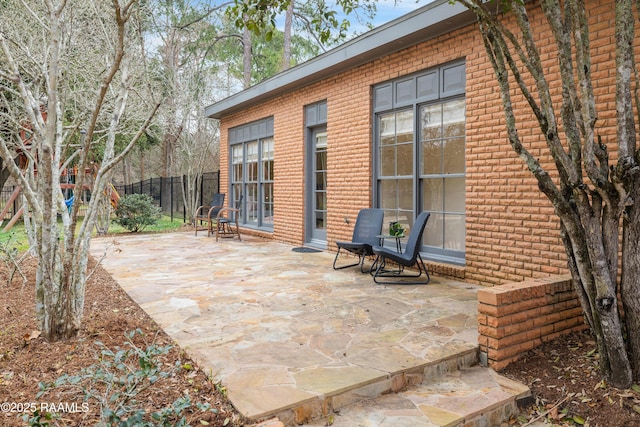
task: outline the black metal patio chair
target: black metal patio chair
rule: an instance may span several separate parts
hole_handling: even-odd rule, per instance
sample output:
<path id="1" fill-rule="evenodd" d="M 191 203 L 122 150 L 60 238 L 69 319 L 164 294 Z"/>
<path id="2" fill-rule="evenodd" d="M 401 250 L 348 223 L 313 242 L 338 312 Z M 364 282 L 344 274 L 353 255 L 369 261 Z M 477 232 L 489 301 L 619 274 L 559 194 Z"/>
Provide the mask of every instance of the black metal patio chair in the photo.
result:
<path id="1" fill-rule="evenodd" d="M 410 231 L 404 252 L 397 251 L 377 245 L 372 248 L 376 256 L 374 264 L 376 267 L 373 277 L 375 283 L 382 284 L 427 284 L 430 280 L 429 274 L 420 254 L 423 232 L 430 215 L 429 212 L 424 211 L 418 215 Z M 400 278 L 419 278 L 424 273 L 427 280 L 415 281 L 397 280 Z M 417 274 L 405 273 L 405 268 L 416 265 L 418 270 Z M 398 269 L 392 269 L 388 268 L 388 260 L 398 265 Z M 380 278 L 389 278 L 385 279 L 380 280 Z"/>
<path id="2" fill-rule="evenodd" d="M 336 270 L 359 265 L 362 273 L 365 273 L 364 266 L 365 257 L 373 255 L 372 247 L 379 244 L 379 235 L 381 234 L 384 217 L 384 210 L 375 208 L 366 208 L 360 210 L 357 217 L 351 241 L 335 241 L 338 248 L 332 267 Z M 342 266 L 337 266 L 337 261 L 342 249 L 358 256 L 358 262 Z"/>
<path id="3" fill-rule="evenodd" d="M 207 238 L 213 233 L 213 225 L 216 221 L 219 211 L 224 207 L 225 193 L 215 193 L 212 197 L 212 201 L 210 205 L 199 206 L 195 213 L 194 217 L 195 235 L 197 236 L 198 231 L 207 229 Z"/>

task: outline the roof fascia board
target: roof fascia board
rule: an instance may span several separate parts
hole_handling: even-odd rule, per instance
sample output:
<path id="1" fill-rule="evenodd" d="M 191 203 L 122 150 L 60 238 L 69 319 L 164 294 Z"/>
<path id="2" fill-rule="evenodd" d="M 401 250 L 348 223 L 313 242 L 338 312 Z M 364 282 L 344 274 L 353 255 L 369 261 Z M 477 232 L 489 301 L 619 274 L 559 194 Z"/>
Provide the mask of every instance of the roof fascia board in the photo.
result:
<path id="1" fill-rule="evenodd" d="M 313 83 L 406 48 L 475 22 L 476 18 L 466 7 L 458 3 L 451 4 L 448 0 L 438 0 L 357 37 L 336 48 L 274 76 L 264 81 L 213 104 L 205 108 L 205 115 L 210 118 L 219 119 L 248 107 Z"/>

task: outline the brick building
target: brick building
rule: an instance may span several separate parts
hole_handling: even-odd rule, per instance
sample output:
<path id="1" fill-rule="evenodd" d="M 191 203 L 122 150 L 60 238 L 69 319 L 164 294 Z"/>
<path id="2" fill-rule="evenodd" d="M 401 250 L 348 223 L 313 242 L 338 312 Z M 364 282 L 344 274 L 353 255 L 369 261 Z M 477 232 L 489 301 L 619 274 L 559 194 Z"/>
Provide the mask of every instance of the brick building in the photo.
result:
<path id="1" fill-rule="evenodd" d="M 335 250 L 334 240 L 349 240 L 358 209 L 371 206 L 385 208 L 386 221 L 397 220 L 409 227 L 420 210 L 432 212 L 423 240 L 422 255 L 435 273 L 487 285 L 492 285 L 566 273 L 566 258 L 559 236 L 559 226 L 552 207 L 508 143 L 499 91 L 473 16 L 461 5 L 439 0 L 354 39 L 337 48 L 206 108 L 206 115 L 221 121 L 220 153 L 221 189 L 236 198 L 243 193 L 242 220 L 244 228 L 280 241 Z M 614 46 L 613 1 L 588 1 L 593 51 L 595 91 L 601 111 L 598 131 L 605 141 L 614 141 Z M 519 108 L 519 132 L 523 142 L 553 171 L 551 159 L 545 157 L 546 144 L 529 109 L 521 98 L 513 98 Z M 531 6 L 531 19 L 541 44 L 542 57 L 553 71 L 555 50 L 537 3 Z"/>

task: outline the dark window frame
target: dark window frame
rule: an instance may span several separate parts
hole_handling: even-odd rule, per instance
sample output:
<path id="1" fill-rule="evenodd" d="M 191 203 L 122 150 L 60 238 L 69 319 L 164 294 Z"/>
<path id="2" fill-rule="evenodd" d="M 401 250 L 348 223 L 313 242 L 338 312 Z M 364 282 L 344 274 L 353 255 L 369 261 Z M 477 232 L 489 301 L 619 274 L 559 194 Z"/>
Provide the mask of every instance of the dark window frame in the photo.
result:
<path id="1" fill-rule="evenodd" d="M 423 139 L 421 117 L 422 108 L 441 106 L 462 101 L 462 129 L 466 122 L 465 111 L 465 78 L 466 66 L 464 60 L 460 60 L 375 85 L 372 89 L 373 155 L 373 190 L 374 206 L 385 209 L 385 221 L 399 221 L 410 227 L 418 213 L 424 210 L 429 195 L 425 194 L 427 183 L 432 184 L 438 180 L 448 183 L 449 189 L 455 186 L 463 189 L 461 200 L 455 199 L 447 205 L 443 183 L 442 209 L 435 212 L 427 225 L 427 230 L 439 227 L 436 231 L 442 235 L 442 244 L 438 246 L 425 244 L 436 233 L 425 233 L 421 250 L 425 257 L 433 260 L 460 265 L 465 264 L 465 223 L 466 219 L 464 185 L 467 170 L 457 170 L 453 173 L 442 171 L 435 173 L 423 173 Z M 385 149 L 391 146 L 391 137 L 386 129 L 387 136 L 382 136 L 383 126 L 380 120 L 408 111 L 412 113 L 412 129 L 410 154 L 405 148 L 402 154 Z M 394 189 L 389 187 L 391 180 L 411 180 Z M 464 165 L 464 129 L 462 135 L 457 137 L 462 140 L 462 159 L 455 159 Z M 389 159 L 396 162 L 393 166 L 396 175 L 389 174 L 389 163 L 384 162 Z M 447 221 L 460 223 L 462 230 L 451 228 Z M 410 176 L 398 175 L 398 169 L 409 172 Z M 443 135 L 441 141 L 444 148 L 449 139 Z M 395 207 L 389 201 L 395 190 Z M 447 206 L 455 205 L 457 211 L 447 211 Z M 404 159 L 403 165 L 399 165 L 398 159 Z M 446 240 L 453 234 L 455 240 Z M 395 139 L 399 135 L 394 127 Z M 404 140 L 409 137 L 403 133 Z M 410 169 L 407 162 L 412 162 Z M 448 226 L 449 232 L 445 234 Z"/>

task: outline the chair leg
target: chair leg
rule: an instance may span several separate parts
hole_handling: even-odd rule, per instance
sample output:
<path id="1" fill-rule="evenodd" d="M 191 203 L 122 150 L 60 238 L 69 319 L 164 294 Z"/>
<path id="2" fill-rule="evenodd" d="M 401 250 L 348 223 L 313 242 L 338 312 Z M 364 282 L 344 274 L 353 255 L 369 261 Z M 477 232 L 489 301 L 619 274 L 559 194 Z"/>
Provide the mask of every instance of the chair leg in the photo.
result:
<path id="1" fill-rule="evenodd" d="M 430 281 L 430 276 L 426 267 L 420 254 L 418 253 L 415 264 L 418 268 L 418 274 L 402 274 L 405 269 L 401 269 L 397 272 L 388 271 L 384 269 L 385 260 L 384 257 L 378 257 L 375 261 L 379 263 L 373 276 L 374 282 L 378 284 L 414 285 L 428 284 Z M 391 277 L 398 278 L 419 278 L 424 273 L 427 280 L 417 281 L 409 281 L 379 280 L 379 278 Z"/>
<path id="2" fill-rule="evenodd" d="M 235 224 L 236 230 L 235 232 L 238 237 L 239 241 L 241 241 L 241 235 L 240 233 L 238 221 L 236 221 Z M 230 225 L 231 227 L 231 224 Z"/>
<path id="3" fill-rule="evenodd" d="M 363 262 L 360 255 L 358 255 L 359 259 L 358 258 L 358 262 L 351 264 L 346 265 L 337 267 L 336 265 L 337 263 L 338 258 L 340 254 L 341 248 L 339 247 L 335 257 L 334 259 L 333 266 L 334 270 L 338 270 L 356 266 L 362 264 Z"/>
<path id="4" fill-rule="evenodd" d="M 370 269 L 366 270 L 364 268 L 364 263 L 367 256 L 365 255 L 361 255 L 360 268 L 361 273 L 363 274 L 367 273 L 371 274 L 371 273 L 374 268 L 375 264 L 375 260 L 369 268 Z"/>
<path id="5" fill-rule="evenodd" d="M 233 225 L 229 222 L 225 221 L 217 222 L 215 232 L 216 240 L 217 242 L 220 236 L 225 237 L 232 237 L 237 234 L 239 241 L 241 241 L 241 235 L 238 222 L 235 222 L 235 230 L 233 229 Z"/>
<path id="6" fill-rule="evenodd" d="M 377 254 L 369 270 L 369 274 L 372 276 L 373 276 L 378 268 L 378 266 L 383 262 Z"/>
<path id="7" fill-rule="evenodd" d="M 197 219 L 194 221 L 195 229 L 195 236 L 199 235 L 198 234 L 198 231 L 204 231 L 205 229 L 205 225 L 202 223 L 206 223 L 206 227 L 207 229 L 209 228 L 208 223 L 206 220 L 201 219 Z"/>
<path id="8" fill-rule="evenodd" d="M 215 233 L 216 241 L 217 242 L 220 235 L 224 237 L 224 236 L 228 234 L 227 225 L 226 221 L 222 221 L 222 222 L 219 221 L 218 223 L 217 221 Z"/>
<path id="9" fill-rule="evenodd" d="M 194 219 L 195 233 L 195 235 L 196 237 L 199 230 L 199 225 L 201 225 L 201 221 L 196 217 Z"/>

